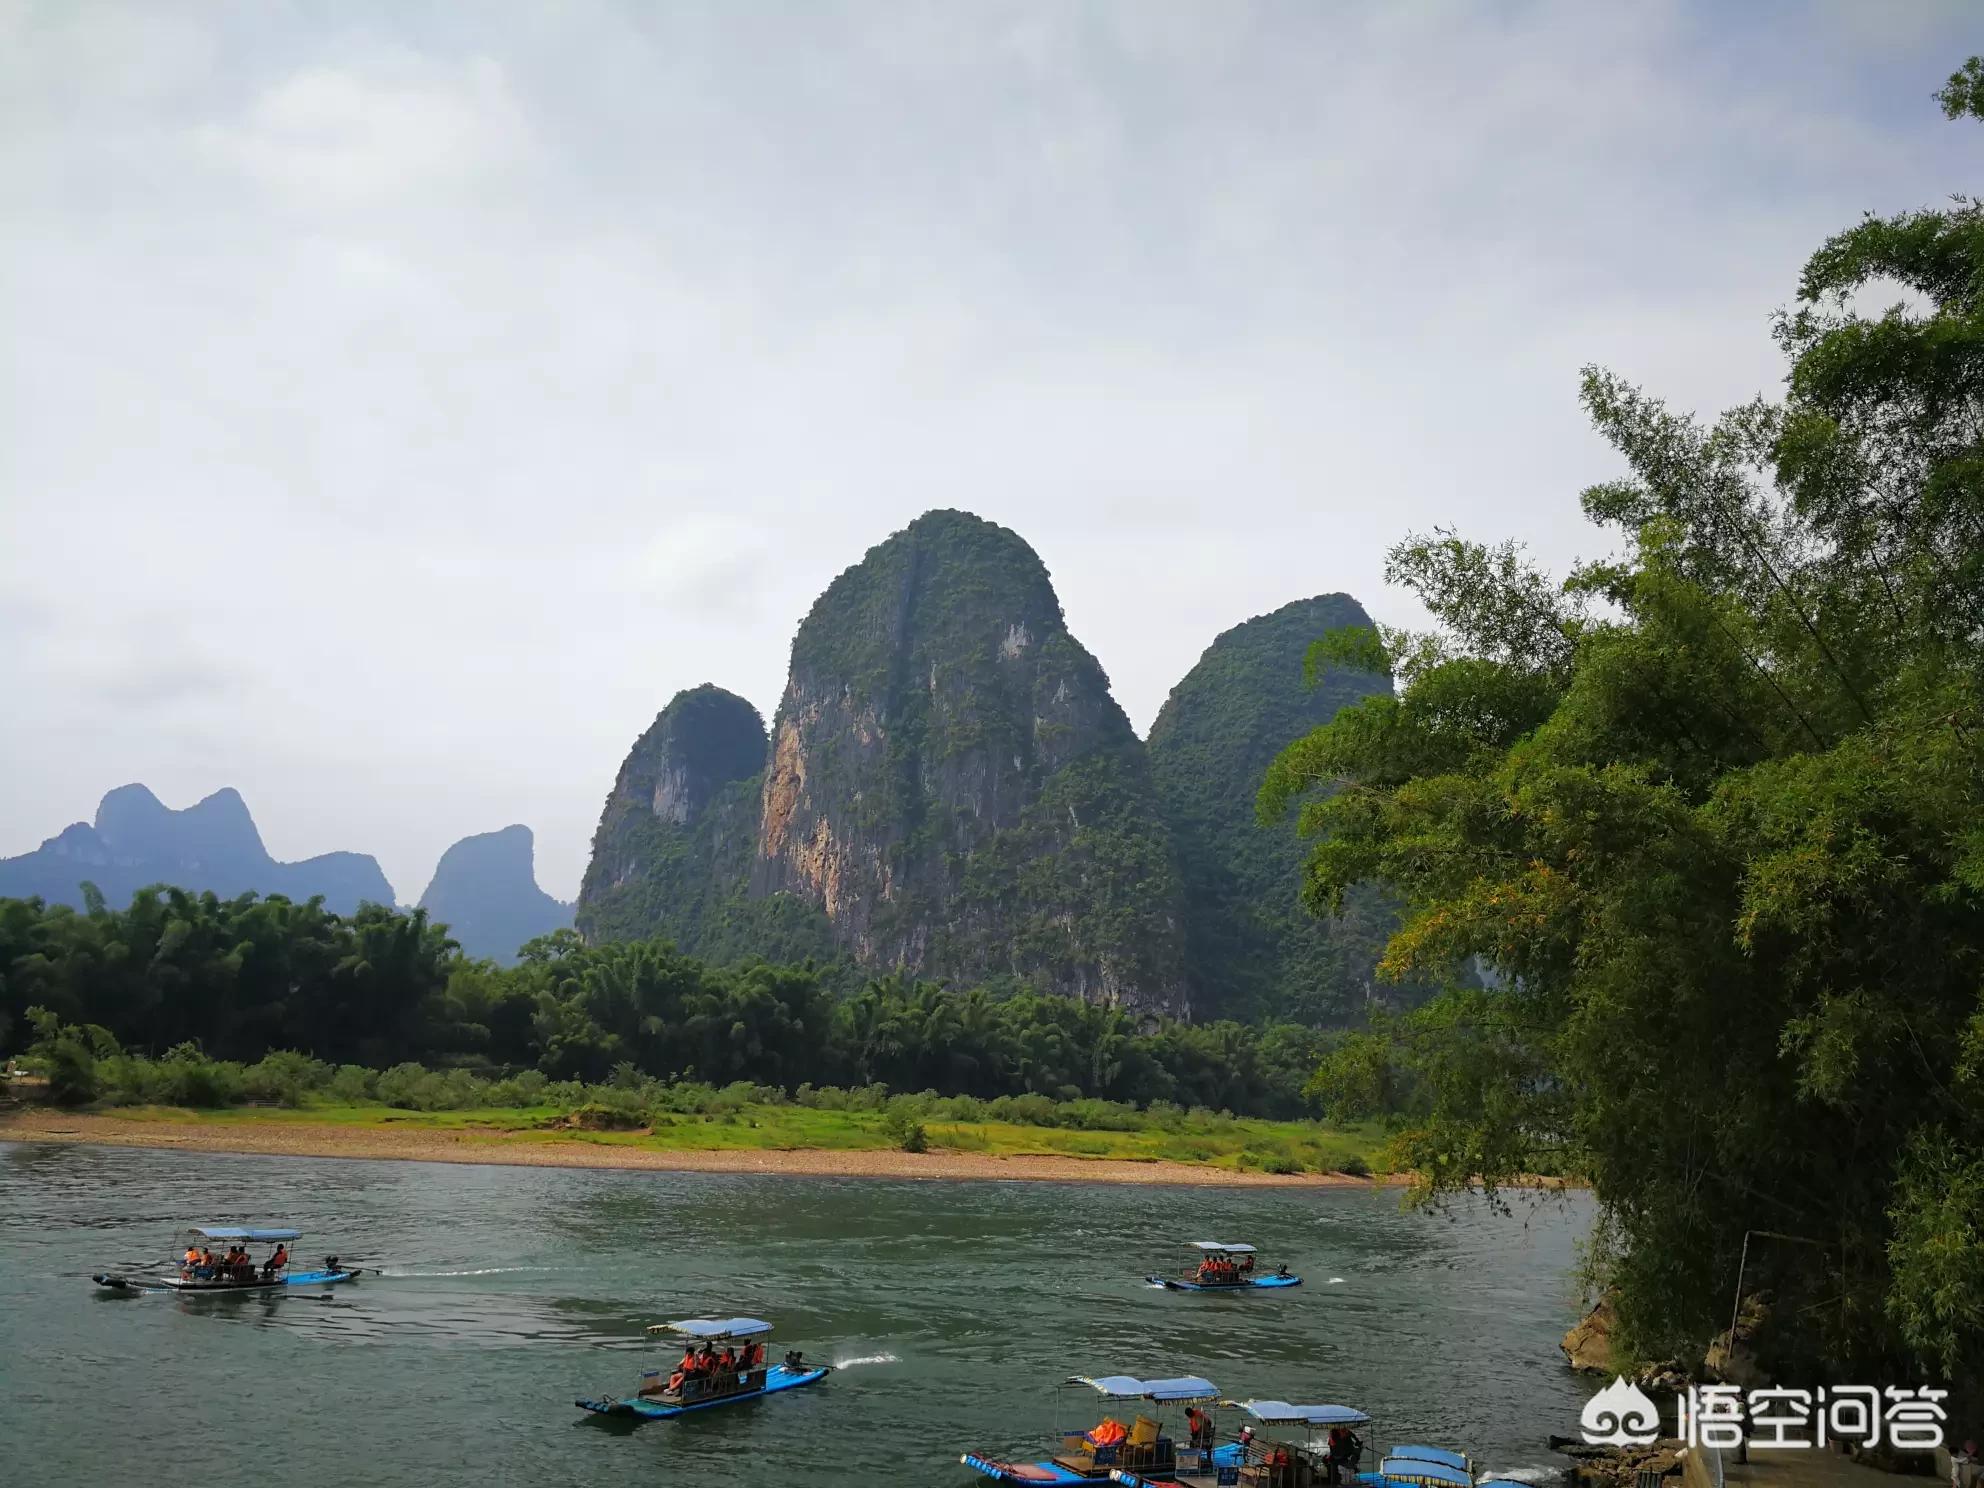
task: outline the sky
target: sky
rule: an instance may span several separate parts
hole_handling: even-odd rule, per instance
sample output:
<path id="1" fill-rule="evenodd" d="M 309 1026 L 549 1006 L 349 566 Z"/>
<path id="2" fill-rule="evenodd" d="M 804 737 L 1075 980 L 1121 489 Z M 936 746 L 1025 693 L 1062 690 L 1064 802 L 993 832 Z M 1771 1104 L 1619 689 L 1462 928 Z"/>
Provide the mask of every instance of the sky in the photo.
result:
<path id="1" fill-rule="evenodd" d="M 1384 577 L 1385 550 L 1414 530 L 1520 540 L 1553 569 L 1608 546 L 1577 514 L 1580 488 L 1621 472 L 1576 407 L 1578 368 L 1596 362 L 1705 414 L 1781 386 L 1768 316 L 1791 299 L 1801 262 L 1831 231 L 1975 188 L 1976 132 L 1942 120 L 1929 95 L 1984 36 L 1967 4 L 1250 3 L 1234 0 L 425 4 L 415 0 L 0 4 L 0 856 L 27 851 L 133 779 L 180 807 L 226 784 L 241 789 L 277 858 L 369 851 L 411 903 L 449 842 L 519 820 L 535 829 L 539 881 L 572 898 L 604 797 L 630 744 L 677 689 L 713 681 L 775 711 L 793 630 L 826 582 L 924 509 L 959 506 L 1018 530 L 1047 562 L 1074 634 L 1097 655 L 1139 731 L 1218 632 L 1304 595 L 1347 590 L 1388 624 L 1424 618 Z"/>

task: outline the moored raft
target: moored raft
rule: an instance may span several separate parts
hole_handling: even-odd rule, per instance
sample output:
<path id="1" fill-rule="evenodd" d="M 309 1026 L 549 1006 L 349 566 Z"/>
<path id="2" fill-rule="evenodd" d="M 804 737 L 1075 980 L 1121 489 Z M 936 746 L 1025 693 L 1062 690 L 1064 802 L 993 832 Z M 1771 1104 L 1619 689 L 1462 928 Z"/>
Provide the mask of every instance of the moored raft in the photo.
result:
<path id="1" fill-rule="evenodd" d="M 1121 1481 L 1171 1482 L 1180 1465 L 1237 1465 L 1242 1456 L 1238 1445 L 1214 1446 L 1210 1418 L 1200 1410 L 1218 1401 L 1218 1387 L 1198 1375 L 1148 1380 L 1127 1375 L 1071 1376 L 1064 1385 L 1089 1389 L 1109 1402 L 1149 1402 L 1155 1414 L 1138 1413 L 1127 1425 L 1105 1414 L 1104 1420 L 1086 1431 L 1063 1430 L 1058 1452 L 1039 1460 L 1009 1460 L 971 1451 L 961 1455 L 960 1463 L 996 1482 L 1056 1488 Z M 1181 1442 L 1162 1420 L 1166 1407 L 1185 1407 L 1188 1419 L 1204 1419 L 1207 1424 L 1201 1436 L 1187 1430 Z M 1116 1477 L 1123 1471 L 1134 1475 L 1129 1480 Z"/>
<path id="2" fill-rule="evenodd" d="M 1254 1426 L 1244 1427 L 1236 1444 L 1181 1467 L 1170 1478 L 1139 1477 L 1119 1470 L 1113 1479 L 1127 1488 L 1211 1488 L 1238 1483 L 1251 1488 L 1318 1488 L 1332 1480 L 1332 1451 L 1341 1453 L 1334 1470 L 1338 1482 L 1364 1481 L 1355 1469 L 1364 1447 L 1353 1428 L 1369 1424 L 1370 1416 L 1356 1408 L 1331 1404 L 1292 1404 L 1277 1400 L 1221 1402 L 1238 1410 L 1267 1433 L 1258 1435 Z M 1311 1442 L 1316 1431 L 1330 1431 L 1329 1446 L 1320 1450 Z"/>
<path id="3" fill-rule="evenodd" d="M 1402 1445 L 1391 1448 L 1380 1462 L 1376 1473 L 1360 1475 L 1360 1480 L 1382 1480 L 1387 1483 L 1411 1485 L 1415 1488 L 1474 1488 L 1475 1476 L 1471 1459 L 1464 1453 L 1423 1445 Z"/>

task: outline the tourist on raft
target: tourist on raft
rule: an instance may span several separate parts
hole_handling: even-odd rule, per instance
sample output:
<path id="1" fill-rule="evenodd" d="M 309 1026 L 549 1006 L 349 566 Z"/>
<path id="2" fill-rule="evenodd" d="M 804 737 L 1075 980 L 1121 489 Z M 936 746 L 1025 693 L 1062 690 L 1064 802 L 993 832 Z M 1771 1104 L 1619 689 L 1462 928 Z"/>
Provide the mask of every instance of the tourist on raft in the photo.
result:
<path id="1" fill-rule="evenodd" d="M 1214 1423 L 1211 1415 L 1196 1405 L 1188 1406 L 1186 1414 L 1190 1445 L 1197 1449 L 1210 1449 L 1214 1443 Z"/>
<path id="2" fill-rule="evenodd" d="M 1330 1484 L 1340 1484 L 1354 1481 L 1365 1445 L 1348 1426 L 1334 1426 L 1328 1433 L 1327 1479 Z"/>

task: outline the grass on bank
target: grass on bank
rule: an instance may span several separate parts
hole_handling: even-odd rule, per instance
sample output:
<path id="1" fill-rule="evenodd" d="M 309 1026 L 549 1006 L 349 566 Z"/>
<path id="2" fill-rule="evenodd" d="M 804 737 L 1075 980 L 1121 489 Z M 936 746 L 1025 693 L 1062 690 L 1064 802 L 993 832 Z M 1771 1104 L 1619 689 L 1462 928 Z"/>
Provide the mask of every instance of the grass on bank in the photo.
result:
<path id="1" fill-rule="evenodd" d="M 79 1067 L 13 1083 L 13 1094 L 157 1122 L 313 1124 L 450 1133 L 492 1141 L 577 1141 L 665 1150 L 942 1150 L 1002 1156 L 1033 1155 L 1194 1164 L 1283 1174 L 1382 1171 L 1385 1133 L 1377 1122 L 1334 1128 L 1310 1121 L 1251 1118 L 1158 1102 L 1144 1108 L 1106 1100 L 1026 1094 L 984 1098 L 891 1092 L 882 1086 L 781 1088 L 741 1082 L 720 1088 L 696 1081 L 662 1082 L 623 1065 L 607 1082 L 553 1081 L 533 1070 L 500 1077 L 403 1064 L 381 1072 L 278 1052 L 251 1066 L 212 1060 L 188 1045 L 157 1060 L 119 1052 Z"/>
<path id="2" fill-rule="evenodd" d="M 414 1111 L 380 1105 L 326 1103 L 284 1107 L 241 1107 L 202 1110 L 180 1106 L 131 1106 L 105 1112 L 135 1120 L 205 1125 L 251 1124 L 330 1125 L 383 1130 L 444 1132 L 505 1142 L 570 1142 L 671 1151 L 893 1150 L 908 1147 L 908 1135 L 921 1127 L 923 1150 L 979 1153 L 996 1156 L 1042 1155 L 1141 1162 L 1177 1162 L 1243 1171 L 1367 1173 L 1380 1170 L 1385 1136 L 1375 1122 L 1341 1130 L 1307 1122 L 1234 1118 L 1215 1113 L 1135 1130 L 1080 1130 L 993 1120 L 925 1121 L 907 1126 L 890 1110 L 829 1110 L 753 1102 L 723 1113 L 656 1113 L 642 1126 L 623 1129 L 588 1128 L 584 1112 L 561 1106 Z"/>

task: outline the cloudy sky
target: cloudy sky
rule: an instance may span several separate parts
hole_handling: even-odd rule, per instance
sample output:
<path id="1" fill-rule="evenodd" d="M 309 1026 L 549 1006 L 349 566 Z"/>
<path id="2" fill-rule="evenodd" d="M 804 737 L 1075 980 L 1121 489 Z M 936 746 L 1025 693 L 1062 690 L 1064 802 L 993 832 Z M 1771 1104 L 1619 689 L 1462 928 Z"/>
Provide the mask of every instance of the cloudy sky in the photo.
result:
<path id="1" fill-rule="evenodd" d="M 1348 589 L 1387 621 L 1418 617 L 1381 579 L 1386 546 L 1434 523 L 1524 540 L 1553 564 L 1599 546 L 1576 518 L 1577 489 L 1616 470 L 1574 405 L 1578 366 L 1600 361 L 1690 407 L 1717 408 L 1778 384 L 1767 322 L 1812 246 L 1862 212 L 1910 208 L 1976 186 L 1977 131 L 1943 123 L 1928 94 L 1984 37 L 1963 4 L 1246 3 L 1242 0 L 428 4 L 399 0 L 224 4 L 0 3 L 0 855 L 30 850 L 123 781 L 145 780 L 172 806 L 236 784 L 278 857 L 370 850 L 410 902 L 452 839 L 519 820 L 537 830 L 540 881 L 574 895 L 601 800 L 629 743 L 677 688 L 711 680 L 775 708 L 794 625 L 829 578 L 924 508 L 959 505 L 1020 530 L 1050 566 L 1074 631 L 1101 659 L 1139 730 L 1218 630 L 1304 594 Z"/>

